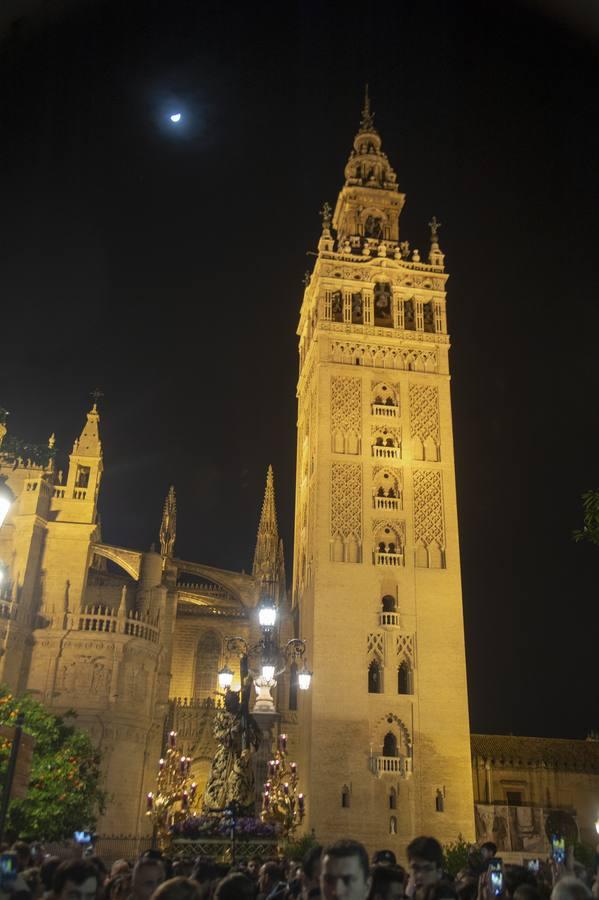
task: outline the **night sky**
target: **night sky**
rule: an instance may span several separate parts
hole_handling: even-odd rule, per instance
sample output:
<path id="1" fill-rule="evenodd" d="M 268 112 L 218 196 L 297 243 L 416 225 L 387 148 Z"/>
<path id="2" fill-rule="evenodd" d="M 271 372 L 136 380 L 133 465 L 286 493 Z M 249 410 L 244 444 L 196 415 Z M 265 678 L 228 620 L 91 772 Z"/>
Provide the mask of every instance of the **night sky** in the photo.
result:
<path id="1" fill-rule="evenodd" d="M 157 538 L 163 499 L 171 481 L 176 486 L 179 510 L 177 555 L 230 569 L 250 568 L 267 464 L 274 465 L 280 524 L 291 569 L 295 460 L 296 327 L 304 272 L 312 264 L 323 200 L 334 204 L 358 122 L 364 82 L 369 81 L 377 125 L 407 201 L 401 220 L 401 236 L 426 253 L 429 218 L 437 215 L 449 273 L 448 311 L 471 720 L 473 731 L 581 737 L 598 726 L 597 627 L 599 549 L 571 542 L 571 531 L 581 523 L 580 493 L 599 484 L 598 365 L 599 19 L 590 4 L 564 3 L 572 18 L 560 19 L 559 4 L 441 2 L 382 4 L 278 4 L 85 0 L 48 4 L 10 0 L 0 14 L 0 229 L 0 405 L 10 409 L 10 431 L 43 442 L 53 430 L 66 453 L 80 430 L 93 388 L 100 387 L 105 470 L 100 506 L 106 542 L 146 548 Z M 185 127 L 167 127 L 167 114 L 182 111 Z"/>

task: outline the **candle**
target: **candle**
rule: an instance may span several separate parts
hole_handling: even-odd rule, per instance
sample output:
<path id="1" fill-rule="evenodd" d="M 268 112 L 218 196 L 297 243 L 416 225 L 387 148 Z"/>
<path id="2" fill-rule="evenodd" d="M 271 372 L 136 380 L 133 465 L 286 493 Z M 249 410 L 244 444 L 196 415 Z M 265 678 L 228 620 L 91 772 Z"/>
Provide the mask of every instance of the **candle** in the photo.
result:
<path id="1" fill-rule="evenodd" d="M 189 774 L 191 763 L 191 757 L 188 756 L 186 759 L 186 773 Z"/>
<path id="2" fill-rule="evenodd" d="M 294 776 L 296 774 L 297 770 L 297 764 L 294 762 L 293 761 L 290 765 L 291 772 Z"/>
<path id="3" fill-rule="evenodd" d="M 148 812 L 152 811 L 153 807 L 153 793 L 151 792 L 147 794 L 147 810 Z"/>
<path id="4" fill-rule="evenodd" d="M 303 793 L 298 794 L 298 805 L 300 814 L 304 814 L 305 801 Z"/>
<path id="5" fill-rule="evenodd" d="M 184 791 L 182 795 L 182 808 L 183 810 L 187 810 L 188 806 L 189 796 L 187 791 Z"/>
<path id="6" fill-rule="evenodd" d="M 285 734 L 280 734 L 279 739 L 279 747 L 282 752 L 285 752 L 287 748 L 287 735 Z"/>
<path id="7" fill-rule="evenodd" d="M 197 785 L 195 782 L 191 784 L 190 791 L 190 795 L 192 799 L 194 798 L 197 790 Z"/>
<path id="8" fill-rule="evenodd" d="M 268 793 L 265 793 L 263 798 L 264 808 L 268 810 L 270 806 L 270 797 Z"/>
<path id="9" fill-rule="evenodd" d="M 280 765 L 280 759 L 276 759 L 275 764 L 276 769 L 278 769 Z"/>
<path id="10" fill-rule="evenodd" d="M 172 730 L 169 734 L 169 747 L 174 748 L 176 744 L 176 732 Z"/>
<path id="11" fill-rule="evenodd" d="M 159 771 L 163 771 L 165 765 L 165 761 L 162 757 L 159 761 Z"/>
<path id="12" fill-rule="evenodd" d="M 180 770 L 181 774 L 185 774 L 186 770 L 186 759 L 183 755 L 180 759 Z"/>
<path id="13" fill-rule="evenodd" d="M 270 760 L 269 763 L 269 775 L 274 775 L 275 771 L 275 764 L 274 760 Z"/>
<path id="14" fill-rule="evenodd" d="M 286 781 L 283 786 L 283 791 L 285 795 L 288 795 L 289 793 L 289 785 Z"/>

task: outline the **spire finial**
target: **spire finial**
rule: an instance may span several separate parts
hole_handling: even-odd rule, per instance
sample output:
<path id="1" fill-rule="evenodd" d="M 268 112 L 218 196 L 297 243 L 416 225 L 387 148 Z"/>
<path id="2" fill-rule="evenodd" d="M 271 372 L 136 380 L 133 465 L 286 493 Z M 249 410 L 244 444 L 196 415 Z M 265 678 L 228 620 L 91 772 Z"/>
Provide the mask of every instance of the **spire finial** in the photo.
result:
<path id="1" fill-rule="evenodd" d="M 374 113 L 371 112 L 369 92 L 369 88 L 368 83 L 365 84 L 364 105 L 362 111 L 360 125 L 360 130 L 365 131 L 369 131 L 373 129 L 374 125 Z"/>
<path id="2" fill-rule="evenodd" d="M 160 537 L 161 555 L 164 557 L 173 557 L 176 535 L 176 528 L 177 512 L 175 488 L 171 485 L 164 503 L 162 520 L 160 530 Z"/>
<path id="3" fill-rule="evenodd" d="M 331 205 L 326 201 L 321 208 L 320 213 L 322 218 L 322 222 L 323 232 L 330 231 L 330 228 L 332 220 L 332 209 Z"/>
<path id="4" fill-rule="evenodd" d="M 278 547 L 279 541 L 275 502 L 273 465 L 269 465 L 268 469 L 264 496 L 258 531 L 252 574 L 262 581 L 273 582 L 276 578 L 278 559 Z"/>

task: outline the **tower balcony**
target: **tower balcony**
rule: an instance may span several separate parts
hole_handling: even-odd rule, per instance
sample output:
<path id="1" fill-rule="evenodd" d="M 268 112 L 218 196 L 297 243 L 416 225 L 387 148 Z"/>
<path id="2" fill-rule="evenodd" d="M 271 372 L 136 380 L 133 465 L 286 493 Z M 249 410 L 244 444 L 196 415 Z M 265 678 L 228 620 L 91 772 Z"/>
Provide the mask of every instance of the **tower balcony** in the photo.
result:
<path id="1" fill-rule="evenodd" d="M 380 611 L 379 614 L 379 626 L 386 628 L 400 628 L 400 614 L 397 612 Z"/>
<path id="2" fill-rule="evenodd" d="M 374 775 L 378 777 L 389 775 L 405 778 L 411 775 L 413 770 L 412 757 L 392 756 L 376 755 L 371 756 L 371 769 Z"/>
<path id="3" fill-rule="evenodd" d="M 399 567 L 404 565 L 404 557 L 403 553 L 393 552 L 387 552 L 375 551 L 374 558 L 375 565 L 384 566 Z"/>
<path id="4" fill-rule="evenodd" d="M 371 409 L 372 407 L 372 415 L 376 416 L 380 416 L 390 418 L 397 418 L 398 414 L 398 409 L 396 406 L 392 405 L 373 403 Z"/>
<path id="5" fill-rule="evenodd" d="M 396 511 L 401 509 L 401 503 L 400 498 L 395 497 L 375 496 L 373 498 L 373 505 L 374 509 L 390 511 Z"/>
<path id="6" fill-rule="evenodd" d="M 388 446 L 372 445 L 372 457 L 380 459 L 401 459 L 401 447 Z"/>

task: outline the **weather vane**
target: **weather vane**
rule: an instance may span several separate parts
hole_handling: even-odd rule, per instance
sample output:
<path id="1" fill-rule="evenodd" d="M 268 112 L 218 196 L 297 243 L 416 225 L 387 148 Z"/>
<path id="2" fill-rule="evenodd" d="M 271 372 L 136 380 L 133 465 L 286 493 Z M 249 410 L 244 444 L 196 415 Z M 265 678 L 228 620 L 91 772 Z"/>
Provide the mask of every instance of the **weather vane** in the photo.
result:
<path id="1" fill-rule="evenodd" d="M 434 215 L 429 223 L 428 223 L 431 230 L 431 242 L 438 242 L 438 231 L 441 226 L 442 228 L 442 223 L 438 222 Z"/>
<path id="2" fill-rule="evenodd" d="M 104 393 L 97 388 L 96 388 L 92 391 L 90 395 L 92 398 L 94 402 L 94 410 L 97 406 L 98 400 L 105 395 L 104 394 Z"/>

